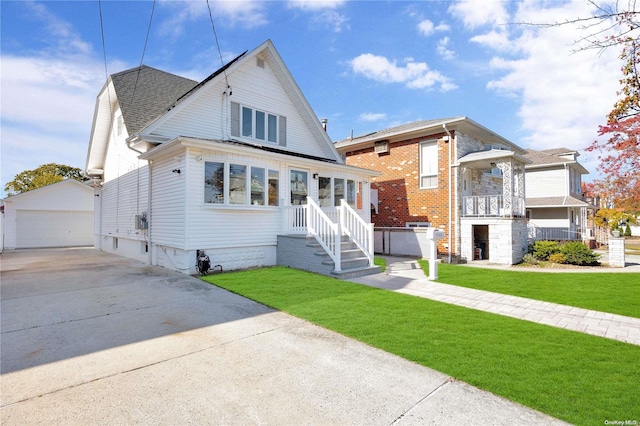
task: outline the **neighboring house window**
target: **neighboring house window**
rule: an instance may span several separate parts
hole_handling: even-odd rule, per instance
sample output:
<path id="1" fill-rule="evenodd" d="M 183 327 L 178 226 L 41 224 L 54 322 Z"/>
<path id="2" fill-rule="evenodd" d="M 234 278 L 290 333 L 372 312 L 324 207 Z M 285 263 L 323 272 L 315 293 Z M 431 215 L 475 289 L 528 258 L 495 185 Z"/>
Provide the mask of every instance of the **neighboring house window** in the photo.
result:
<path id="1" fill-rule="evenodd" d="M 204 203 L 211 204 L 248 205 L 259 206 L 278 206 L 279 172 L 261 167 L 251 166 L 240 164 L 226 164 L 222 162 L 205 162 L 204 193 Z"/>
<path id="2" fill-rule="evenodd" d="M 281 145 L 286 145 L 286 117 L 255 109 L 251 107 L 232 102 L 231 105 L 231 136 L 238 136 Z"/>
<path id="3" fill-rule="evenodd" d="M 437 140 L 420 143 L 420 188 L 437 188 L 438 184 L 438 157 Z"/>
<path id="4" fill-rule="evenodd" d="M 571 192 L 578 194 L 581 194 L 581 174 L 573 169 L 570 169 L 570 188 Z"/>
<path id="5" fill-rule="evenodd" d="M 486 151 L 493 150 L 503 150 L 510 151 L 510 149 L 502 145 L 496 145 L 488 144 L 484 146 Z M 488 174 L 498 177 L 502 177 L 503 173 L 501 169 L 497 167 L 490 168 Z"/>

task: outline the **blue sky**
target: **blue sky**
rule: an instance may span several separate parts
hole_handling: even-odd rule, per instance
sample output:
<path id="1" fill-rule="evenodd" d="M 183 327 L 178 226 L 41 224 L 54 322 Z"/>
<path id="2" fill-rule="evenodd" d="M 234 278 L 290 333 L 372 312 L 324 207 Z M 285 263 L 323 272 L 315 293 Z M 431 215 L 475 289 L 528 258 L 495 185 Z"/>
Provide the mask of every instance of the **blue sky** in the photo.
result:
<path id="1" fill-rule="evenodd" d="M 593 5 L 586 1 L 490 0 L 462 1 L 390 1 L 299 0 L 295 1 L 209 1 L 224 62 L 271 39 L 319 118 L 328 118 L 328 133 L 334 141 L 348 137 L 352 130 L 357 135 L 416 120 L 465 115 L 522 147 L 538 149 L 565 147 L 582 150 L 597 138 L 597 132 L 616 99 L 620 69 L 617 50 L 576 52 L 582 45 L 575 42 L 588 33 L 575 25 L 546 29 L 512 23 L 535 22 L 550 23 L 591 16 Z M 1 7 L 1 187 L 20 172 L 52 161 L 84 168 L 96 97 L 106 79 L 98 1 L 2 1 Z M 200 81 L 221 66 L 206 1 L 156 1 L 143 63 Z M 153 3 L 149 1 L 105 1 L 101 3 L 108 74 L 140 65 Z M 586 181 L 596 177 L 597 156 L 582 151 L 581 161 L 591 172 Z"/>

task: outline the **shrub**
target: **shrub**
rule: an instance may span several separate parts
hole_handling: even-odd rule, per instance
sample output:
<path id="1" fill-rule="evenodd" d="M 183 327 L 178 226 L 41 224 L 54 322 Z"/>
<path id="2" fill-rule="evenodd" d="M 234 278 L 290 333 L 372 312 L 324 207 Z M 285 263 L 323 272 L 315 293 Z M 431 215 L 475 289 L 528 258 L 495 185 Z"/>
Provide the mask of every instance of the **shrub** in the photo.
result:
<path id="1" fill-rule="evenodd" d="M 586 265 L 599 265 L 599 259 L 600 255 L 595 253 L 584 244 L 578 241 L 571 241 L 573 242 L 568 242 L 560 246 L 560 252 L 566 256 L 566 262 L 570 264 L 585 266 Z"/>
<path id="2" fill-rule="evenodd" d="M 555 253 L 549 256 L 549 261 L 553 263 L 562 264 L 567 263 L 567 257 L 562 253 Z"/>
<path id="3" fill-rule="evenodd" d="M 624 236 L 632 236 L 631 228 L 629 224 L 627 222 L 626 228 L 625 226 Z"/>
<path id="4" fill-rule="evenodd" d="M 532 253 L 528 253 L 523 256 L 522 264 L 538 265 L 539 264 L 539 260 L 534 257 Z"/>
<path id="5" fill-rule="evenodd" d="M 539 260 L 543 260 L 544 261 L 548 260 L 550 255 L 557 253 L 559 253 L 559 243 L 552 241 L 536 241 L 533 245 L 533 256 Z"/>

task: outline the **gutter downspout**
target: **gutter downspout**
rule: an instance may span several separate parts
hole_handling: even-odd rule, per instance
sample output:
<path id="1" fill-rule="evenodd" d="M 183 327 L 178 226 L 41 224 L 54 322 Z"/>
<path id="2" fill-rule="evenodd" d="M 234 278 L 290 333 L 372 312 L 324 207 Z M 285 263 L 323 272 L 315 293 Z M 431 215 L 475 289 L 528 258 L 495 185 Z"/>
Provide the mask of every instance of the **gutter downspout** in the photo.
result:
<path id="1" fill-rule="evenodd" d="M 451 200 L 452 194 L 452 184 L 451 180 L 452 168 L 452 146 L 453 142 L 451 134 L 444 123 L 443 123 L 442 127 L 447 134 L 449 139 L 448 160 L 448 182 L 449 180 L 448 189 L 448 263 L 451 263 L 452 259 L 452 226 L 451 222 L 452 208 L 452 204 Z"/>

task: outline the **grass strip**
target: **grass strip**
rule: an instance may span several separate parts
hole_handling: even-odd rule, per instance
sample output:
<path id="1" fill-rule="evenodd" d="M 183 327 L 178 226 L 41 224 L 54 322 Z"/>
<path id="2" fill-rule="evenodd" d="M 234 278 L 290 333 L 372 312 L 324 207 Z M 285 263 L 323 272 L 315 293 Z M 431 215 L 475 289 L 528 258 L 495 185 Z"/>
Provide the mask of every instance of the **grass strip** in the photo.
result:
<path id="1" fill-rule="evenodd" d="M 261 269 L 208 276 L 204 280 L 254 300 L 433 369 L 571 423 L 602 425 L 606 419 L 640 419 L 637 387 L 640 382 L 640 347 L 620 342 L 519 320 L 352 283 L 283 267 Z"/>
<path id="2" fill-rule="evenodd" d="M 438 282 L 555 303 L 638 318 L 640 318 L 640 273 L 563 273 L 519 271 L 515 270 L 500 270 L 441 263 L 438 268 Z M 428 260 L 419 260 L 421 266 L 428 275 Z"/>

